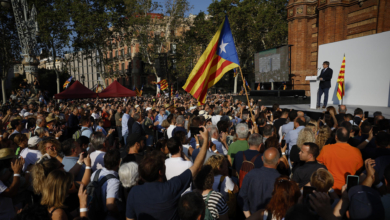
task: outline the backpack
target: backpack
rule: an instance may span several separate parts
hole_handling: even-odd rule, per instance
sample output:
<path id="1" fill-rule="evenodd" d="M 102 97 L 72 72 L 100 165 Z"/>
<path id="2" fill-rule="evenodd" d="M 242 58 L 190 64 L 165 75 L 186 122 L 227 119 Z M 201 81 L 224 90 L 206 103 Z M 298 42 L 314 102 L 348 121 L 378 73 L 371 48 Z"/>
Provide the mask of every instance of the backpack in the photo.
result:
<path id="1" fill-rule="evenodd" d="M 226 202 L 229 208 L 228 215 L 230 220 L 231 219 L 235 219 L 236 217 L 236 211 L 237 205 L 236 201 L 236 196 L 232 191 L 228 190 L 228 200 Z M 219 192 L 221 192 L 221 188 L 222 184 L 225 179 L 226 176 L 221 176 L 220 181 L 218 187 Z"/>
<path id="2" fill-rule="evenodd" d="M 88 129 L 90 128 L 84 128 L 82 129 L 81 129 L 77 131 L 72 135 L 72 139 L 77 140 L 79 139 L 82 134 L 83 131 Z"/>
<path id="3" fill-rule="evenodd" d="M 205 211 L 204 220 L 214 220 L 214 218 L 211 213 L 209 209 L 208 208 L 208 204 L 209 198 L 212 192 L 212 189 L 208 194 L 206 199 L 205 202 Z"/>
<path id="4" fill-rule="evenodd" d="M 99 181 L 99 176 L 102 169 L 96 171 L 93 181 L 92 181 L 88 184 L 86 189 L 87 191 L 89 204 L 88 205 L 88 213 L 89 219 L 104 219 L 107 213 L 104 211 L 105 209 L 102 196 L 101 189 L 105 182 L 110 179 L 115 178 L 116 178 L 114 175 L 110 174 L 104 177 Z"/>
<path id="5" fill-rule="evenodd" d="M 255 156 L 249 161 L 247 160 L 244 151 L 243 153 L 243 162 L 240 169 L 239 174 L 239 186 L 241 189 L 243 181 L 243 180 L 246 175 L 250 171 L 255 168 L 254 162 L 255 162 L 257 158 L 260 154 L 260 153 Z"/>

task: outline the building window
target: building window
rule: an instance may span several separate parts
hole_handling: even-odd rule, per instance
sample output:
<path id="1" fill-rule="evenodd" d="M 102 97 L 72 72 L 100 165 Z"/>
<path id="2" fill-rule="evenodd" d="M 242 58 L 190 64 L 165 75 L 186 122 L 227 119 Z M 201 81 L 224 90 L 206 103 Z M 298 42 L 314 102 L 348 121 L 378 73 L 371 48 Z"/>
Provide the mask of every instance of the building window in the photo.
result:
<path id="1" fill-rule="evenodd" d="M 125 67 L 125 63 L 122 63 L 121 66 L 123 74 L 124 73 Z"/>
<path id="2" fill-rule="evenodd" d="M 121 55 L 124 56 L 125 55 L 124 50 L 125 49 L 121 49 Z"/>
<path id="3" fill-rule="evenodd" d="M 115 51 L 115 56 L 118 57 L 118 50 Z"/>

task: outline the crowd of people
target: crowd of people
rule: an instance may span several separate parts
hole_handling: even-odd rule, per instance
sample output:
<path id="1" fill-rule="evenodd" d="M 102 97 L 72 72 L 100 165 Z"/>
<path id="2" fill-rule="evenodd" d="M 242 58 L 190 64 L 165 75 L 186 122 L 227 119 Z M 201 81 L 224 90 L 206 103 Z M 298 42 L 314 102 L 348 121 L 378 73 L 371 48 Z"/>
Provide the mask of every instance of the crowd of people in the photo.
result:
<path id="1" fill-rule="evenodd" d="M 389 121 L 379 112 L 375 112 L 373 118 L 365 118 L 361 108 L 354 109 L 354 114 L 348 114 L 345 106 L 327 108 L 324 113 L 317 115 L 291 109 L 282 109 L 276 104 L 268 108 L 261 105 L 261 101 L 251 99 L 249 103 L 233 100 L 233 96 L 217 94 L 209 95 L 206 104 L 201 106 L 188 94 L 170 98 L 149 96 L 106 99 L 64 100 L 59 102 L 45 98 L 35 99 L 22 94 L 3 105 L 0 114 L 0 219 L 18 219 L 22 220 L 43 219 L 139 219 L 179 219 L 184 220 L 207 219 L 241 219 L 290 220 L 321 219 L 325 220 L 344 219 L 390 219 L 390 144 Z"/>

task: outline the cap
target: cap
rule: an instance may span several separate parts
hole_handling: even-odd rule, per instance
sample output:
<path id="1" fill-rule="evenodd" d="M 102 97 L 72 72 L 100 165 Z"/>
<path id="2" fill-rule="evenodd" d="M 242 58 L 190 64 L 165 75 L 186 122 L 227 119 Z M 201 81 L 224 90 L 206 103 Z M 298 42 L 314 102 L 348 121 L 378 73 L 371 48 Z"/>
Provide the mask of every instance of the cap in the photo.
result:
<path id="1" fill-rule="evenodd" d="M 190 106 L 190 110 L 192 110 L 196 109 L 196 106 L 192 106 L 191 108 Z"/>
<path id="2" fill-rule="evenodd" d="M 139 106 L 140 105 L 135 105 L 135 108 L 138 108 Z"/>
<path id="3" fill-rule="evenodd" d="M 127 141 L 127 146 L 131 147 L 132 146 L 136 143 L 142 142 L 140 141 L 143 140 L 143 137 L 138 134 L 134 133 L 135 134 L 130 134 L 132 135 L 128 136 Z"/>
<path id="4" fill-rule="evenodd" d="M 348 197 L 350 201 L 349 210 L 350 218 L 354 220 L 377 219 L 385 219 L 385 212 L 384 207 L 382 203 L 380 194 L 372 188 L 365 186 L 361 185 L 357 185 L 348 190 Z"/>
<path id="5" fill-rule="evenodd" d="M 147 111 L 151 110 L 152 108 L 151 107 L 147 107 L 146 110 Z"/>
<path id="6" fill-rule="evenodd" d="M 0 160 L 4 160 L 12 158 L 15 158 L 16 157 L 14 151 L 10 148 L 2 148 L 4 149 L 0 149 Z"/>
<path id="7" fill-rule="evenodd" d="M 31 147 L 35 147 L 41 140 L 42 139 L 37 136 L 34 136 L 32 137 L 28 140 L 28 145 L 29 149 Z"/>

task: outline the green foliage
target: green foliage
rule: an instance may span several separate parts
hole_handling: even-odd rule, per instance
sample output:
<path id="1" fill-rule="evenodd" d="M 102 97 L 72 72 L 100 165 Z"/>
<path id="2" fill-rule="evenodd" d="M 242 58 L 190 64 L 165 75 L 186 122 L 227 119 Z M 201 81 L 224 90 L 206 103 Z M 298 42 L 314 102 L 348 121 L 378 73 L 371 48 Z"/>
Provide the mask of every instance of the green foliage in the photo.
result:
<path id="1" fill-rule="evenodd" d="M 19 39 L 16 27 L 15 20 L 12 14 L 12 9 L 3 7 L 0 6 L 0 73 L 0 78 L 7 79 L 8 69 L 12 67 L 15 61 L 21 60 L 21 55 L 20 57 L 21 50 L 20 46 Z"/>

